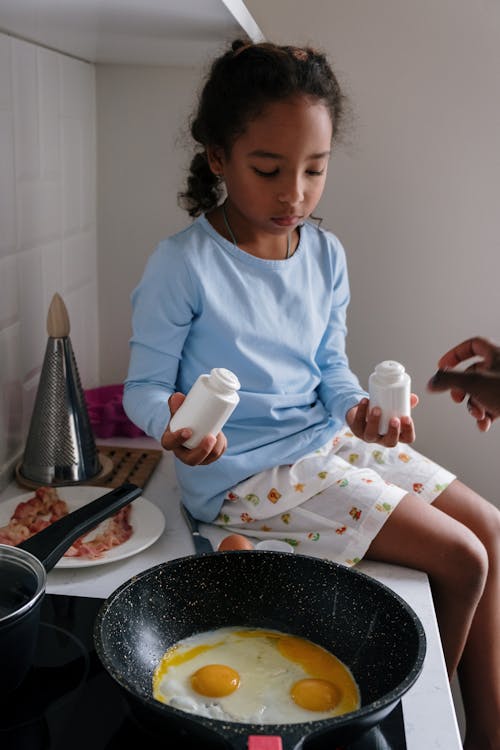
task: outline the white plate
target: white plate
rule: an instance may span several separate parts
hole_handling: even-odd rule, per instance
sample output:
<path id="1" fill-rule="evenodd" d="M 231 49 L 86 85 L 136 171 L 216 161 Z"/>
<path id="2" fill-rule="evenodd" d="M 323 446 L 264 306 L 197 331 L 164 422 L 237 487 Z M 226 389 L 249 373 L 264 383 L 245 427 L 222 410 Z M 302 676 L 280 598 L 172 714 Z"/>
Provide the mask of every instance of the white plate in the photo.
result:
<path id="1" fill-rule="evenodd" d="M 133 528 L 133 533 L 127 541 L 105 552 L 103 556 L 95 559 L 80 557 L 62 557 L 56 565 L 55 568 L 80 568 L 105 564 L 118 561 L 139 553 L 154 543 L 164 531 L 165 519 L 159 508 L 141 495 L 133 501 L 129 521 Z M 58 496 L 66 501 L 69 513 L 110 491 L 113 488 L 94 486 L 69 486 L 57 488 Z M 0 503 L 0 526 L 7 525 L 18 504 L 33 498 L 34 490 L 30 493 L 20 495 Z M 88 534 L 90 540 L 98 531 L 99 527 Z"/>

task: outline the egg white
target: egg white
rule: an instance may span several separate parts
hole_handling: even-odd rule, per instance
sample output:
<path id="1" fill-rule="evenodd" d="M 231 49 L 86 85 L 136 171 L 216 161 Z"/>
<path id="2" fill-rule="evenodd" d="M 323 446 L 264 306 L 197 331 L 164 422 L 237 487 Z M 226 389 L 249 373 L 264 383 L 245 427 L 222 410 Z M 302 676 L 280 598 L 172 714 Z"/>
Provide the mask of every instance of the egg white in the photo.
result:
<path id="1" fill-rule="evenodd" d="M 256 629 L 228 627 L 191 636 L 177 644 L 176 654 L 185 653 L 197 646 L 209 644 L 214 646 L 181 663 L 165 667 L 159 664 L 153 684 L 153 694 L 157 700 L 185 711 L 207 717 L 229 721 L 264 724 L 269 723 L 293 723 L 323 719 L 342 713 L 338 706 L 331 710 L 312 712 L 297 705 L 290 696 L 290 689 L 294 683 L 310 676 L 301 666 L 282 655 L 277 648 L 275 638 L 240 636 L 237 632 Z M 229 695 L 214 698 L 201 695 L 191 688 L 191 675 L 202 667 L 211 664 L 223 664 L 237 671 L 240 677 L 240 687 Z"/>

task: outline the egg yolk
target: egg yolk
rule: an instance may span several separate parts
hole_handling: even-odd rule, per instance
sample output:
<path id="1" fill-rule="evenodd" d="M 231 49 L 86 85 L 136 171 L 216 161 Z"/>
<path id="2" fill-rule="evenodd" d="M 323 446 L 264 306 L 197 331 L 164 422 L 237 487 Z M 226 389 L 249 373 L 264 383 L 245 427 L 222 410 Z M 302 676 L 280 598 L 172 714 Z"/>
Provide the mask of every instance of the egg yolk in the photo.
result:
<path id="1" fill-rule="evenodd" d="M 339 702 L 341 698 L 341 694 L 339 688 L 333 683 L 327 680 L 308 678 L 300 680 L 293 685 L 290 692 L 292 698 L 295 703 L 302 708 L 312 711 L 328 711 L 333 709 Z"/>
<path id="2" fill-rule="evenodd" d="M 222 697 L 231 694 L 239 687 L 240 679 L 238 672 L 228 666 L 219 664 L 210 664 L 199 669 L 191 675 L 191 685 L 194 691 L 202 695 L 212 697 Z"/>

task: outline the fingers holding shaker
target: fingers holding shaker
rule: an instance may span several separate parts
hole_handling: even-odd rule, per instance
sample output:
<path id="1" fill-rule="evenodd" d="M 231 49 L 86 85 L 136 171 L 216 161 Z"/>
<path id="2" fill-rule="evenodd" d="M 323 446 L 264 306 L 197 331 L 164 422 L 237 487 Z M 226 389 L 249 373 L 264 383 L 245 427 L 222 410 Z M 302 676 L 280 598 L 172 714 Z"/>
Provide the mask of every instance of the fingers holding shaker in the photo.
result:
<path id="1" fill-rule="evenodd" d="M 379 424 L 379 434 L 384 435 L 388 432 L 389 422 L 392 417 L 411 416 L 411 379 L 402 364 L 392 360 L 386 360 L 378 364 L 369 378 L 369 388 L 370 408 L 379 407 L 382 413 Z"/>
<path id="2" fill-rule="evenodd" d="M 209 374 L 202 374 L 197 379 L 179 408 L 172 417 L 169 425 L 172 432 L 185 428 L 189 428 L 193 431 L 191 436 L 183 445 L 190 449 L 195 448 L 206 434 L 217 435 L 239 402 L 239 397 L 237 392 L 240 388 L 240 383 L 236 375 L 226 368 L 213 368 Z"/>

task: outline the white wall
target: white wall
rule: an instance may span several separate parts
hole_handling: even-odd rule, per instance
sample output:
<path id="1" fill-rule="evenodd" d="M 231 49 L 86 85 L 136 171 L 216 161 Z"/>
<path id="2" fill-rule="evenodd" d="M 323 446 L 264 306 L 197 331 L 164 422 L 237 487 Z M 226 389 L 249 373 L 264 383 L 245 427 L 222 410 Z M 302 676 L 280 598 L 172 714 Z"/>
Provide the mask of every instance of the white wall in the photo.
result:
<path id="1" fill-rule="evenodd" d="M 67 306 L 71 324 L 71 339 L 83 386 L 90 387 L 98 383 L 96 225 L 95 196 L 95 79 L 93 66 L 0 33 L 0 479 L 5 480 L 24 447 L 47 341 L 46 316 L 53 293 L 60 292 Z"/>
<path id="2" fill-rule="evenodd" d="M 99 285 L 101 347 L 100 351 L 102 384 L 121 382 L 127 374 L 130 330 L 130 293 L 140 279 L 147 259 L 162 238 L 184 227 L 189 216 L 177 206 L 177 192 L 182 188 L 190 152 L 186 145 L 187 125 L 200 72 L 190 68 L 107 65 L 97 65 L 98 156 Z"/>
<path id="3" fill-rule="evenodd" d="M 499 287 L 500 263 L 500 5 L 490 0 L 333 0 L 289 0 L 285 3 L 249 0 L 246 5 L 268 38 L 281 43 L 310 43 L 325 50 L 339 73 L 355 111 L 348 144 L 332 158 L 328 186 L 320 207 L 325 226 L 336 232 L 346 247 L 352 291 L 348 340 L 351 365 L 365 385 L 373 364 L 384 358 L 395 358 L 406 364 L 422 402 L 414 413 L 417 430 L 417 447 L 458 473 L 463 480 L 500 506 L 496 467 L 500 453 L 500 424 L 486 435 L 479 433 L 463 407 L 454 406 L 448 396 L 426 394 L 425 386 L 442 352 L 476 332 L 500 342 Z"/>
<path id="4" fill-rule="evenodd" d="M 500 4 L 487 0 L 330 0 L 288 1 L 248 0 L 246 5 L 268 38 L 281 42 L 312 43 L 327 51 L 351 100 L 354 112 L 348 142 L 332 158 L 328 186 L 320 207 L 325 226 L 337 233 L 347 249 L 352 292 L 348 345 L 351 364 L 365 386 L 372 367 L 383 358 L 395 358 L 406 364 L 421 402 L 414 414 L 417 430 L 417 447 L 458 473 L 464 481 L 500 505 L 496 474 L 500 443 L 500 426 L 495 425 L 488 435 L 480 434 L 464 409 L 454 405 L 446 395 L 427 395 L 425 386 L 443 352 L 457 342 L 477 332 L 500 341 L 498 280 L 500 276 L 500 223 L 497 203 L 500 192 Z M 129 293 L 140 277 L 146 259 L 160 238 L 184 226 L 188 218 L 175 204 L 189 155 L 177 141 L 195 97 L 200 70 L 98 66 L 99 188 L 101 382 L 117 382 L 126 375 L 130 329 Z"/>

